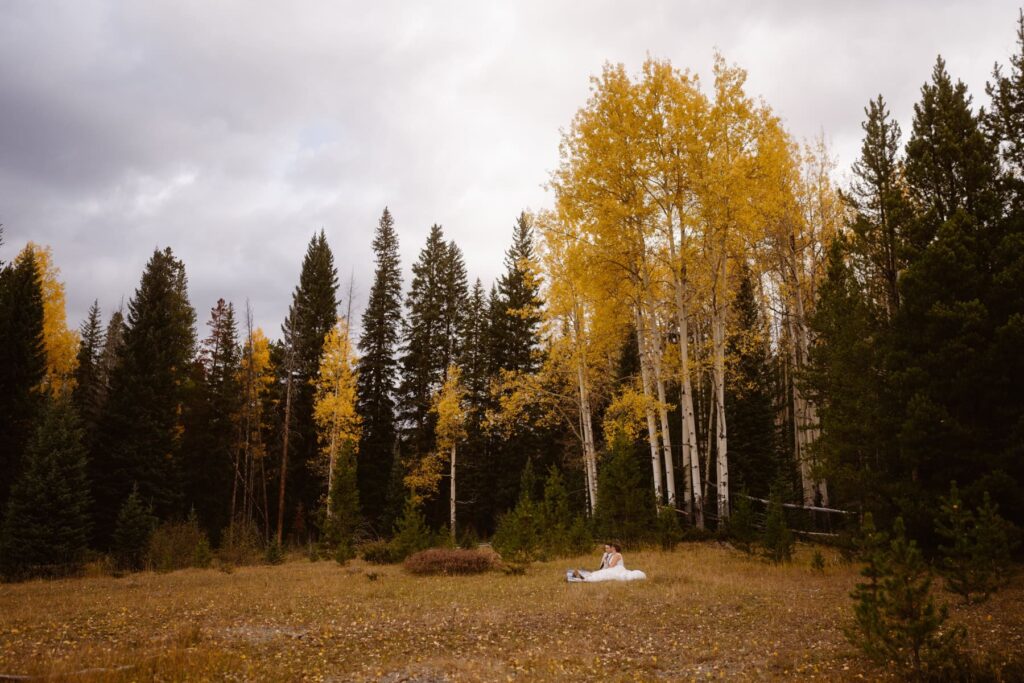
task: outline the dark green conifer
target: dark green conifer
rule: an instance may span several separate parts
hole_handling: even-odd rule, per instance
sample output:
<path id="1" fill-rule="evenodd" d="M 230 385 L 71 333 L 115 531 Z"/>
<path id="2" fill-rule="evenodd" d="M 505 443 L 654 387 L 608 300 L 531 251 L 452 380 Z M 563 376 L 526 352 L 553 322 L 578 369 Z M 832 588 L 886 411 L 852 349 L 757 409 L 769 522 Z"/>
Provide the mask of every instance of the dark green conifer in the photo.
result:
<path id="1" fill-rule="evenodd" d="M 945 606 L 937 608 L 930 594 L 931 577 L 915 541 L 907 541 L 902 518 L 897 518 L 888 545 L 872 533 L 872 545 L 863 574 L 869 582 L 858 584 L 853 593 L 855 624 L 847 633 L 851 641 L 879 664 L 895 666 L 903 676 L 916 680 L 925 679 L 930 676 L 936 680 L 948 680 L 964 637 L 963 628 L 944 625 L 949 615 Z"/>
<path id="2" fill-rule="evenodd" d="M 238 453 L 236 449 L 242 394 L 239 378 L 241 356 L 233 305 L 220 298 L 213 308 L 208 322 L 209 336 L 202 341 L 196 361 L 185 414 L 185 446 L 182 451 L 186 498 L 185 504 L 195 511 L 200 525 L 216 543 L 219 535 L 229 522 L 232 485 Z"/>
<path id="3" fill-rule="evenodd" d="M 35 390 L 42 380 L 45 372 L 45 354 L 43 344 L 43 303 L 40 279 L 33 252 L 26 249 L 13 263 L 0 270 L 0 509 L 4 508 L 11 487 L 20 469 L 19 465 L 39 407 L 39 395 Z"/>
<path id="4" fill-rule="evenodd" d="M 768 332 L 762 318 L 749 271 L 745 268 L 732 309 L 736 319 L 727 342 L 729 357 L 736 360 L 727 367 L 726 386 L 726 405 L 730 406 L 728 412 L 730 475 L 733 485 L 750 490 L 757 496 L 767 496 L 769 485 L 789 465 L 783 459 L 774 401 L 776 393 L 773 381 L 773 368 L 768 346 Z"/>
<path id="5" fill-rule="evenodd" d="M 189 302 L 184 264 L 167 248 L 154 252 L 143 273 L 140 284 L 129 304 L 123 342 L 110 378 L 110 386 L 91 466 L 91 477 L 95 487 L 97 536 L 101 546 L 110 542 L 119 509 L 135 485 L 142 498 L 151 503 L 157 516 L 168 519 L 185 513 L 182 474 L 182 414 L 192 379 L 192 366 L 195 349 L 195 313 Z"/>
<path id="6" fill-rule="evenodd" d="M 82 566 L 90 532 L 90 496 L 87 478 L 86 452 L 82 444 L 82 431 L 70 400 L 62 397 L 48 400 L 41 413 L 36 431 L 27 447 L 21 472 L 12 489 L 0 530 L 0 572 L 7 578 L 21 578 L 34 575 L 57 576 L 76 572 Z"/>
<path id="7" fill-rule="evenodd" d="M 351 447 L 343 447 L 335 459 L 331 488 L 326 501 L 326 512 L 322 528 L 321 544 L 331 555 L 334 559 L 343 564 L 355 556 L 354 546 L 355 536 L 360 520 L 360 501 L 356 478 L 356 462 Z"/>
<path id="8" fill-rule="evenodd" d="M 157 519 L 153 514 L 153 507 L 143 502 L 138 486 L 133 484 L 130 493 L 119 509 L 112 540 L 112 548 L 115 559 L 120 568 L 135 571 L 142 569 L 145 563 L 150 539 L 157 525 Z"/>
<path id="9" fill-rule="evenodd" d="M 338 281 L 333 254 L 322 230 L 311 239 L 302 263 L 299 283 L 294 291 L 287 317 L 282 327 L 285 347 L 285 360 L 280 366 L 285 375 L 281 382 L 291 385 L 291 414 L 281 418 L 287 421 L 288 435 L 287 471 L 283 473 L 285 483 L 284 510 L 281 520 L 291 520 L 294 533 L 313 527 L 307 513 L 316 510 L 324 486 L 322 477 L 312 465 L 318 457 L 318 443 L 316 426 L 313 418 L 314 386 L 312 381 L 319 369 L 326 334 L 337 323 L 338 301 Z M 289 402 L 281 400 L 280 407 L 284 411 Z"/>
<path id="10" fill-rule="evenodd" d="M 397 354 L 401 328 L 401 275 L 397 237 L 391 213 L 385 207 L 373 240 L 376 268 L 367 306 L 362 316 L 362 331 L 359 343 L 361 354 L 358 365 L 357 410 L 362 419 L 362 432 L 357 463 L 359 489 L 365 515 L 373 525 L 383 529 L 388 486 L 397 435 L 396 429 L 395 398 L 398 368 Z"/>

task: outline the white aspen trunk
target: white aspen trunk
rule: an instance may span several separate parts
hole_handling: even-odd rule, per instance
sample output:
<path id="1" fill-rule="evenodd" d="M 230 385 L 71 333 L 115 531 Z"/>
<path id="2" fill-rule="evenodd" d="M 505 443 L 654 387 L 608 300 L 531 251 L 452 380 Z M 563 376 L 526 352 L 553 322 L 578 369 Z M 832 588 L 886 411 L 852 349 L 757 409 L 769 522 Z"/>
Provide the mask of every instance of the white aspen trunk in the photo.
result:
<path id="1" fill-rule="evenodd" d="M 806 362 L 809 350 L 809 343 L 804 306 L 803 287 L 804 262 L 797 252 L 795 238 L 790 234 L 789 244 L 790 270 L 792 279 L 791 294 L 794 306 L 790 319 L 790 331 L 793 363 L 794 423 L 798 460 L 800 468 L 804 505 L 828 505 L 827 484 L 823 479 L 815 479 L 813 456 L 811 446 L 817 438 L 817 421 L 816 408 L 811 401 L 804 397 L 795 378 Z"/>
<path id="2" fill-rule="evenodd" d="M 662 467 L 661 468 L 656 417 L 652 405 L 652 395 L 650 383 L 650 373 L 646 350 L 646 335 L 644 330 L 643 315 L 638 304 L 635 314 L 637 329 L 637 337 L 641 368 L 641 377 L 645 402 L 645 407 L 651 455 L 653 476 L 656 500 L 659 505 L 663 503 Z"/>
<path id="3" fill-rule="evenodd" d="M 685 282 L 682 264 L 677 272 L 675 267 L 676 255 L 674 232 L 670 224 L 668 233 L 669 251 L 672 264 L 674 297 L 676 306 L 676 319 L 679 338 L 680 370 L 680 405 L 682 432 L 682 459 L 685 475 L 684 505 L 691 521 L 699 528 L 704 529 L 703 506 L 698 446 L 696 435 L 695 418 L 690 374 L 688 345 L 689 341 L 688 320 L 685 303 Z"/>
<path id="4" fill-rule="evenodd" d="M 291 351 L 289 351 L 288 374 L 286 385 L 285 416 L 282 443 L 282 452 L 279 488 L 278 515 L 276 533 L 276 541 L 279 546 L 283 543 L 283 519 L 285 511 L 285 500 L 288 454 L 290 430 L 290 424 L 292 397 L 292 372 Z"/>
<path id="5" fill-rule="evenodd" d="M 714 387 L 712 386 L 711 393 L 706 401 L 707 413 L 707 418 L 705 444 L 706 457 L 704 459 L 704 463 L 705 467 L 704 471 L 703 492 L 704 499 L 708 500 L 708 490 L 710 483 L 710 475 L 712 442 L 711 437 L 713 433 L 714 421 Z"/>
<path id="6" fill-rule="evenodd" d="M 662 336 L 649 298 L 648 303 L 650 335 L 653 347 L 650 352 L 652 362 L 655 385 L 659 402 L 659 413 L 661 432 L 662 451 L 665 471 L 665 481 L 668 503 L 671 507 L 675 508 L 677 504 L 673 457 L 668 416 L 668 407 L 663 373 L 661 352 L 662 346 Z"/>
<path id="7" fill-rule="evenodd" d="M 583 453 L 588 494 L 589 513 L 592 517 L 596 509 L 598 499 L 596 453 L 592 416 L 589 393 L 586 381 L 586 363 L 585 350 L 583 344 L 581 312 L 576 308 L 572 317 L 572 327 L 574 335 L 577 371 L 577 377 L 579 396 L 581 431 L 583 438 Z"/>
<path id="8" fill-rule="evenodd" d="M 713 325 L 713 341 L 714 349 L 713 378 L 715 397 L 716 431 L 716 451 L 717 489 L 718 505 L 717 510 L 720 523 L 729 518 L 729 482 L 728 465 L 727 426 L 724 393 L 725 317 L 725 307 L 716 307 Z"/>
<path id="9" fill-rule="evenodd" d="M 456 444 L 451 445 L 450 462 L 450 533 L 453 543 L 456 538 Z"/>
<path id="10" fill-rule="evenodd" d="M 596 509 L 598 492 L 597 487 L 596 457 L 589 394 L 586 385 L 584 368 L 582 359 L 580 359 L 577 366 L 578 385 L 580 396 L 580 408 L 585 470 L 587 479 L 587 486 L 590 506 L 589 510 L 591 517 Z"/>

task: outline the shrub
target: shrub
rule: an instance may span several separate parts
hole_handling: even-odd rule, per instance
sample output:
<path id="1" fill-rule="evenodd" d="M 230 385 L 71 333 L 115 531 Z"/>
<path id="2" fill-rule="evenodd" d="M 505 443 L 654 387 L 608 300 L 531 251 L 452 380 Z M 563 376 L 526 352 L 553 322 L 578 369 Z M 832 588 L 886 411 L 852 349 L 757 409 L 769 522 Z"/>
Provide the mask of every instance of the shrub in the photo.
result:
<path id="1" fill-rule="evenodd" d="M 165 522 L 154 531 L 150 538 L 147 551 L 148 565 L 158 572 L 166 572 L 196 566 L 197 557 L 200 553 L 200 545 L 204 543 L 209 554 L 209 545 L 205 534 L 199 527 L 197 519 L 193 510 L 185 522 Z"/>
<path id="2" fill-rule="evenodd" d="M 222 565 L 233 565 L 238 566 L 256 564 L 261 561 L 264 556 L 264 543 L 262 535 L 255 523 L 239 521 L 231 525 L 221 533 L 221 544 L 217 552 L 217 556 Z"/>
<path id="3" fill-rule="evenodd" d="M 274 565 L 278 565 L 284 563 L 284 554 L 281 545 L 274 540 L 267 545 L 264 556 L 264 560 L 267 564 Z"/>
<path id="4" fill-rule="evenodd" d="M 398 551 L 394 548 L 393 543 L 386 541 L 381 540 L 377 541 L 373 541 L 363 544 L 360 548 L 364 561 L 374 564 L 394 564 L 403 560 Z"/>
<path id="5" fill-rule="evenodd" d="M 483 573 L 490 570 L 493 566 L 493 556 L 476 550 L 432 548 L 418 552 L 408 557 L 403 564 L 404 568 L 413 574 L 422 575 L 463 575 Z"/>
<path id="6" fill-rule="evenodd" d="M 811 570 L 819 573 L 823 573 L 825 569 L 826 565 L 824 557 L 819 550 L 816 550 L 811 561 Z"/>
<path id="7" fill-rule="evenodd" d="M 931 577 L 915 543 L 907 540 L 902 517 L 895 521 L 891 540 L 887 543 L 884 535 L 874 531 L 871 517 L 869 513 L 865 519 L 864 547 L 868 557 L 862 574 L 868 581 L 857 585 L 851 596 L 854 600 L 854 626 L 847 630 L 847 637 L 867 655 L 882 665 L 896 665 L 905 678 L 948 677 L 950 670 L 957 670 L 959 652 L 964 636 L 963 628 L 943 628 L 948 616 L 946 607 L 937 608 L 930 595 Z"/>

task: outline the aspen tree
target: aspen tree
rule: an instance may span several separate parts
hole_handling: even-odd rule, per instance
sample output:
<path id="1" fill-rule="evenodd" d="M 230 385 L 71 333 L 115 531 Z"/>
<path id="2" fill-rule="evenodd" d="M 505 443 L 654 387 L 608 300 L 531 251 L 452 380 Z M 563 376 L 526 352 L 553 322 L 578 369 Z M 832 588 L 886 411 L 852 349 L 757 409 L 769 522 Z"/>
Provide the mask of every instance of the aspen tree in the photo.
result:
<path id="1" fill-rule="evenodd" d="M 320 465 L 327 468 L 327 499 L 331 497 L 336 458 L 343 452 L 356 454 L 361 432 L 361 417 L 356 411 L 356 358 L 350 336 L 348 320 L 342 315 L 324 338 L 323 353 L 315 383 L 315 395 L 313 415 L 318 428 L 323 460 Z M 332 512 L 328 506 L 328 518 Z"/>

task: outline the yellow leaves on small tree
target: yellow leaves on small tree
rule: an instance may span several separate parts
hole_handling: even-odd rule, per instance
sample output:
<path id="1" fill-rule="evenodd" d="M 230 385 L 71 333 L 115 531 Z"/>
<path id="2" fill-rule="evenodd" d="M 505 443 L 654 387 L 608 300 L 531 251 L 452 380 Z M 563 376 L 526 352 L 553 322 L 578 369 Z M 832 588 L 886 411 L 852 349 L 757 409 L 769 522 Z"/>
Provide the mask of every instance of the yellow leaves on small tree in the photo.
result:
<path id="1" fill-rule="evenodd" d="M 314 419 L 319 429 L 322 452 L 324 456 L 321 465 L 327 468 L 329 490 L 335 459 L 344 447 L 356 453 L 361 433 L 361 419 L 356 410 L 356 358 L 351 340 L 348 319 L 341 317 L 325 337 L 324 349 L 318 374 L 314 382 L 315 386 Z"/>
<path id="2" fill-rule="evenodd" d="M 21 253 L 18 258 L 24 258 L 29 252 L 33 254 L 41 283 L 43 303 L 43 331 L 46 366 L 45 374 L 40 388 L 55 396 L 70 392 L 75 383 L 74 374 L 77 367 L 77 357 L 79 342 L 79 334 L 67 327 L 64 284 L 59 280 L 60 270 L 54 263 L 52 251 L 49 246 L 42 246 L 29 242 Z"/>
<path id="3" fill-rule="evenodd" d="M 414 502 L 418 504 L 427 496 L 437 493 L 445 465 L 453 449 L 466 438 L 466 390 L 462 382 L 460 367 L 453 364 L 448 367 L 444 384 L 432 397 L 431 412 L 437 416 L 435 431 L 436 444 L 434 449 L 414 463 L 405 478 L 405 483 Z"/>

